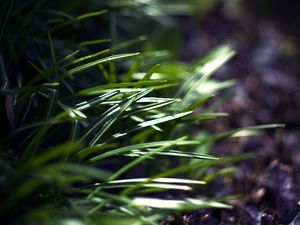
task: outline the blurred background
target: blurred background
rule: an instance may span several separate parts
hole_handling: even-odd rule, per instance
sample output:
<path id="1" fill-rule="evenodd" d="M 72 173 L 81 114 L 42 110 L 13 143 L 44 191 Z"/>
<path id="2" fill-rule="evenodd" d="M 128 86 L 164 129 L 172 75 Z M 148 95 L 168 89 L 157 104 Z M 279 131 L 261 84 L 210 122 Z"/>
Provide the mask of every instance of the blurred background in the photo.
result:
<path id="1" fill-rule="evenodd" d="M 241 148 L 243 152 L 256 151 L 255 159 L 240 164 L 240 170 L 235 178 L 229 181 L 216 182 L 215 186 L 211 185 L 210 190 L 220 190 L 220 187 L 225 187 L 221 192 L 228 193 L 243 193 L 244 197 L 240 201 L 235 203 L 240 206 L 239 212 L 248 224 L 300 224 L 300 216 L 294 219 L 299 211 L 300 199 L 300 130 L 300 93 L 299 89 L 300 79 L 299 74 L 300 70 L 299 59 L 300 1 L 260 0 L 248 0 L 204 1 L 198 0 L 198 7 L 194 9 L 193 17 L 183 17 L 178 19 L 182 33 L 182 46 L 180 52 L 180 56 L 183 61 L 190 61 L 206 53 L 214 47 L 224 43 L 231 45 L 237 52 L 236 57 L 224 66 L 215 76 L 220 80 L 232 78 L 237 79 L 237 84 L 232 90 L 232 97 L 223 102 L 218 110 L 228 112 L 229 117 L 210 124 L 210 129 L 214 131 L 223 131 L 228 129 L 257 124 L 280 123 L 286 124 L 286 128 L 277 130 L 260 137 L 242 138 L 238 140 L 227 141 L 217 144 L 214 150 L 216 155 L 237 154 Z M 236 217 L 230 213 L 221 213 L 217 216 L 213 212 L 204 224 L 219 224 L 220 220 L 226 224 L 230 224 L 230 218 Z M 196 217 L 190 216 L 191 220 Z"/>

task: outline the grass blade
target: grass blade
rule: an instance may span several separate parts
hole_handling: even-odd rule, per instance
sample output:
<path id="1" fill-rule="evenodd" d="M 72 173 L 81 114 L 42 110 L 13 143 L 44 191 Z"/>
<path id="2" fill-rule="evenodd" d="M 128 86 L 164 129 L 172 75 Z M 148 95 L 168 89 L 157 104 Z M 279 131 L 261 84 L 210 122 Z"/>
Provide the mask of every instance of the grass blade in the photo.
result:
<path id="1" fill-rule="evenodd" d="M 205 208 L 222 208 L 231 209 L 232 207 L 228 205 L 221 203 L 213 201 L 210 201 L 198 199 L 194 199 L 188 198 L 184 200 L 169 200 L 153 198 L 145 198 L 139 197 L 134 199 L 133 198 L 132 204 L 142 206 L 153 208 L 165 209 L 186 210 L 196 209 Z"/>
<path id="2" fill-rule="evenodd" d="M 127 54 L 122 54 L 109 56 L 105 58 L 100 59 L 87 63 L 77 67 L 70 69 L 64 77 L 73 75 L 91 68 L 96 66 L 99 64 L 106 63 L 121 59 L 132 57 L 139 55 L 139 53 L 125 53 Z"/>

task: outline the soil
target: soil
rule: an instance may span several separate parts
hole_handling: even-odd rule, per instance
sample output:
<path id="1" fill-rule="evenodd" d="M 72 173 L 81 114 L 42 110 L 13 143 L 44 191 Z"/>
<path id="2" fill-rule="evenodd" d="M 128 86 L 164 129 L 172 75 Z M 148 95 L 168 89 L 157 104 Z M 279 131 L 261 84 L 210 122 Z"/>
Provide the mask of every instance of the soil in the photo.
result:
<path id="1" fill-rule="evenodd" d="M 239 127 L 275 123 L 283 123 L 287 126 L 283 129 L 268 130 L 263 136 L 231 140 L 216 144 L 215 149 L 215 154 L 221 156 L 239 154 L 245 152 L 255 152 L 255 158 L 236 164 L 239 170 L 233 177 L 218 179 L 208 184 L 208 189 L 216 196 L 222 196 L 239 194 L 243 197 L 229 202 L 234 206 L 234 210 L 225 210 L 215 209 L 195 211 L 182 215 L 180 224 L 189 225 L 238 225 L 276 225 L 280 224 L 295 225 L 300 225 L 300 93 L 299 88 L 300 84 L 299 47 L 300 40 L 289 28 L 287 23 L 260 17 L 251 11 L 241 7 L 231 14 L 222 7 L 216 7 L 204 20 L 190 19 L 180 20 L 185 36 L 185 41 L 182 59 L 188 61 L 198 58 L 217 46 L 224 43 L 229 44 L 237 51 L 237 55 L 231 62 L 226 64 L 215 76 L 221 80 L 231 78 L 237 79 L 237 84 L 234 88 L 234 97 L 220 106 L 218 110 L 229 113 L 229 119 L 221 119 L 214 123 L 212 131 L 217 132 Z"/>

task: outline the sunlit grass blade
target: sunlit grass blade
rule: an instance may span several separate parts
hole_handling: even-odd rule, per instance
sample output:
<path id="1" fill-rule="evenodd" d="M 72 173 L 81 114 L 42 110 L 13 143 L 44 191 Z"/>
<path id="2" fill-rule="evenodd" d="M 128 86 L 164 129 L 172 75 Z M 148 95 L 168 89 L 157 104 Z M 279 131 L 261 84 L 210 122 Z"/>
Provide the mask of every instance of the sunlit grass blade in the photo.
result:
<path id="1" fill-rule="evenodd" d="M 229 115 L 226 113 L 200 113 L 200 114 L 192 116 L 188 118 L 183 118 L 182 120 L 186 122 L 191 122 L 202 121 L 207 120 L 216 119 L 220 117 L 226 117 Z"/>
<path id="2" fill-rule="evenodd" d="M 80 50 L 77 50 L 73 52 L 60 59 L 58 62 L 58 64 L 64 64 L 62 63 L 66 62 L 70 60 L 80 53 Z"/>
<path id="3" fill-rule="evenodd" d="M 48 113 L 47 111 L 46 119 L 49 119 L 53 114 L 58 101 L 58 91 L 54 89 L 50 89 L 51 93 L 50 99 Z"/>
<path id="4" fill-rule="evenodd" d="M 191 152 L 185 152 L 177 150 L 165 150 L 165 151 L 157 153 L 157 155 L 163 156 L 174 157 L 188 158 L 206 160 L 215 160 L 219 158 L 209 155 L 203 154 Z M 148 150 L 146 151 L 137 150 L 133 150 L 128 154 L 126 154 L 126 156 L 137 157 L 139 157 L 143 155 L 147 155 L 149 152 L 154 151 L 156 150 L 154 149 L 149 149 L 151 148 L 145 150 Z"/>
<path id="5" fill-rule="evenodd" d="M 130 97 L 130 99 L 121 106 L 118 109 L 114 115 L 113 113 L 113 117 L 112 117 L 107 121 L 106 121 L 104 125 L 100 130 L 94 137 L 91 141 L 89 145 L 91 146 L 95 145 L 102 136 L 108 129 L 108 128 L 112 126 L 112 124 L 116 121 L 127 108 L 139 99 L 146 95 L 152 91 L 151 89 L 147 90 L 146 90 L 135 95 Z"/>
<path id="6" fill-rule="evenodd" d="M 232 80 L 223 81 L 223 82 L 210 79 L 211 80 L 207 80 L 198 83 L 197 87 L 195 87 L 195 91 L 201 94 L 206 95 L 212 95 L 224 89 L 231 87 L 236 84 L 236 81 L 232 79 Z"/>
<path id="7" fill-rule="evenodd" d="M 105 142 L 111 142 L 111 141 L 116 139 L 127 135 L 132 133 L 150 126 L 154 126 L 159 124 L 178 119 L 186 116 L 192 113 L 193 112 L 182 112 L 184 113 L 179 113 L 174 115 L 166 116 L 160 118 L 142 122 L 136 125 L 136 126 L 121 133 L 118 133 L 111 136 L 113 137 L 109 139 Z"/>
<path id="8" fill-rule="evenodd" d="M 86 89 L 79 91 L 78 95 L 94 95 L 101 94 L 104 92 L 102 91 L 107 92 L 108 90 L 115 91 L 113 90 L 118 90 L 122 91 L 122 89 L 127 88 L 130 90 L 130 86 L 132 88 L 143 86 L 147 87 L 151 87 L 151 88 L 155 86 L 168 83 L 168 81 L 166 80 L 157 80 L 153 81 L 140 81 L 136 82 L 120 83 L 110 84 L 99 86 L 94 87 L 92 88 Z M 137 90 L 143 90 L 141 89 L 136 89 Z M 132 90 L 136 90 L 134 89 L 132 89 Z"/>
<path id="9" fill-rule="evenodd" d="M 140 112 L 145 112 L 160 108 L 161 108 L 174 103 L 181 101 L 178 99 L 173 99 L 168 101 L 162 102 L 154 103 L 143 106 L 139 106 L 131 108 L 128 112 L 128 114 L 127 116 L 130 115 L 128 116 L 139 113 Z"/>
<path id="10" fill-rule="evenodd" d="M 85 119 L 87 118 L 85 114 L 78 109 L 69 107 L 60 102 L 59 101 L 59 106 L 62 107 L 69 117 L 73 119 Z"/>
<path id="11" fill-rule="evenodd" d="M 166 145 L 162 146 L 161 147 L 154 150 L 145 155 L 142 156 L 132 161 L 114 173 L 109 179 L 109 181 L 112 181 L 116 179 L 123 174 L 137 165 L 150 158 L 158 153 L 163 151 L 175 145 L 177 141 L 182 141 L 186 139 L 186 137 L 182 137 L 172 141 Z"/>
<path id="12" fill-rule="evenodd" d="M 124 166 L 117 171 L 111 176 L 109 177 L 108 181 L 112 181 L 117 179 L 120 176 L 137 165 L 141 163 L 150 157 L 156 154 L 157 153 L 162 151 L 174 145 L 176 145 L 176 142 L 184 141 L 186 138 L 187 137 L 182 137 L 172 141 L 166 145 L 162 146 L 154 151 L 151 152 L 144 156 L 142 156 L 134 160 L 128 164 Z M 94 190 L 94 191 L 90 193 L 89 198 L 93 197 L 101 188 L 99 187 Z"/>
<path id="13" fill-rule="evenodd" d="M 201 65 L 196 68 L 196 73 L 200 74 L 203 76 L 209 76 L 213 73 L 215 72 L 227 62 L 235 55 L 235 51 L 230 47 L 228 45 L 224 45 L 219 47 L 213 51 L 207 56 L 203 59 L 201 61 Z M 203 62 L 205 63 L 202 64 L 202 61 Z"/>
<path id="14" fill-rule="evenodd" d="M 142 118 L 135 115 L 132 115 L 128 117 L 130 118 L 130 119 L 136 122 L 143 122 L 146 120 Z M 163 132 L 163 130 L 159 127 L 155 125 L 150 127 L 152 127 L 152 128 L 160 132 Z M 124 118 L 127 117 L 126 115 Z"/>
<path id="15" fill-rule="evenodd" d="M 198 90 L 202 91 L 203 87 L 206 91 L 205 94 L 214 94 L 211 90 L 208 93 L 206 83 L 208 79 L 211 75 L 213 73 L 226 63 L 230 59 L 235 55 L 234 51 L 230 47 L 226 46 L 221 46 L 215 50 L 203 59 L 201 60 L 200 65 L 196 67 L 196 68 L 190 77 L 185 81 L 177 92 L 175 96 L 179 97 L 183 97 L 184 103 L 185 105 L 182 105 L 182 107 L 185 107 L 186 103 L 191 101 L 194 96 L 193 92 Z M 231 85 L 231 83 L 226 83 L 226 86 Z M 202 83 L 202 88 L 199 87 Z M 218 83 L 215 84 L 219 85 Z"/>
<path id="16" fill-rule="evenodd" d="M 145 183 L 147 184 L 142 184 L 141 183 L 140 188 L 152 188 L 160 190 L 160 191 L 165 190 L 176 190 L 187 191 L 191 191 L 193 190 L 192 187 L 185 185 L 174 184 L 158 183 Z M 108 184 L 104 186 L 103 185 L 102 189 L 116 189 L 132 187 L 132 184 L 114 184 L 112 185 Z"/>
<path id="17" fill-rule="evenodd" d="M 182 101 L 179 99 L 170 98 L 166 98 L 148 97 L 144 97 L 135 102 L 138 103 L 139 103 L 136 109 L 137 109 L 145 107 L 152 107 L 152 105 L 157 104 L 173 104 L 170 102 L 175 102 Z M 118 100 L 118 99 L 116 100 L 106 101 L 99 104 L 104 105 L 112 105 L 121 103 L 122 100 Z M 147 105 L 143 105 L 147 103 L 150 103 Z M 119 91 L 118 93 L 120 93 Z"/>
<path id="18" fill-rule="evenodd" d="M 193 110 L 202 104 L 203 104 L 210 100 L 215 96 L 213 95 L 207 95 L 203 97 L 198 100 L 197 100 L 194 102 L 189 106 L 182 111 L 191 111 Z"/>
<path id="19" fill-rule="evenodd" d="M 138 197 L 133 199 L 132 204 L 142 206 L 153 208 L 166 209 L 187 210 L 205 208 L 224 208 L 231 209 L 232 207 L 226 204 L 213 201 L 197 199 L 194 199 L 188 198 L 184 200 L 170 200 L 154 198 L 148 198 Z"/>
<path id="20" fill-rule="evenodd" d="M 197 180 L 186 179 L 176 178 L 165 177 L 163 178 L 157 178 L 153 179 L 149 178 L 138 178 L 128 179 L 116 180 L 108 182 L 109 183 L 114 184 L 131 183 L 137 183 L 150 181 L 154 182 L 165 183 L 169 183 L 186 184 L 205 184 L 205 182 Z"/>
<path id="21" fill-rule="evenodd" d="M 143 149 L 154 147 L 160 147 L 168 145 L 174 142 L 172 140 L 168 140 L 166 141 L 160 141 L 145 143 L 137 144 L 129 146 L 127 146 L 112 150 L 96 156 L 91 158 L 90 161 L 93 162 L 104 159 L 108 157 L 116 156 L 121 155 L 128 153 L 133 150 L 138 149 L 140 150 Z M 177 141 L 175 144 L 175 146 L 196 145 L 200 144 L 199 143 L 198 141 L 191 141 L 185 140 L 183 141 Z M 81 150 L 83 151 L 87 151 L 87 149 L 85 150 Z"/>
<path id="22" fill-rule="evenodd" d="M 121 103 L 114 105 L 104 113 L 102 117 L 94 124 L 89 127 L 85 132 L 81 140 L 84 140 L 99 128 L 101 129 L 99 130 L 90 143 L 90 145 L 95 145 L 95 144 L 104 133 L 118 118 L 130 105 L 150 92 L 152 91 L 148 89 L 146 89 L 132 96 L 128 99 L 123 100 Z M 101 128 L 102 125 L 106 125 L 102 127 Z"/>
<path id="23" fill-rule="evenodd" d="M 158 71 L 156 70 L 158 70 L 160 65 L 158 64 L 157 64 L 149 70 L 145 75 L 142 80 L 150 80 L 152 75 L 156 72 Z"/>
<path id="24" fill-rule="evenodd" d="M 109 92 L 98 97 L 96 97 L 88 101 L 84 101 L 79 103 L 75 105 L 75 108 L 78 110 L 85 110 L 89 108 L 93 107 L 102 103 L 115 96 L 121 92 L 117 91 L 111 91 L 113 92 Z"/>
<path id="25" fill-rule="evenodd" d="M 205 182 L 209 182 L 215 180 L 217 177 L 232 176 L 238 172 L 238 168 L 234 167 L 226 167 L 226 168 L 218 170 L 218 171 L 211 173 L 207 174 L 203 179 Z"/>
<path id="26" fill-rule="evenodd" d="M 76 74 L 94 67 L 100 64 L 105 63 L 106 63 L 121 59 L 132 57 L 139 55 L 139 53 L 123 53 L 125 54 L 114 55 L 103 58 L 96 60 L 93 61 L 79 66 L 71 69 L 65 74 L 62 78 Z"/>

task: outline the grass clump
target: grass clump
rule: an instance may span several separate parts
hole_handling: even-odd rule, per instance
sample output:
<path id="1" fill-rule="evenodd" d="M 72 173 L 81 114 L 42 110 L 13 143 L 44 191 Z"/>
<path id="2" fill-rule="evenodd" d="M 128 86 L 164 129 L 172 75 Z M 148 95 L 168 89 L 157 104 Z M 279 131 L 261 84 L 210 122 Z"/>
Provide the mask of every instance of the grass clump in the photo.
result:
<path id="1" fill-rule="evenodd" d="M 155 64 L 156 57 L 166 54 L 159 51 L 126 52 L 145 39 L 143 36 L 139 38 L 116 43 L 117 15 L 134 11 L 158 20 L 160 14 L 149 14 L 149 8 L 158 10 L 157 6 L 136 1 L 113 1 L 109 3 L 98 3 L 88 0 L 89 4 L 76 1 L 70 5 L 60 2 L 11 1 L 2 5 L 1 14 L 5 15 L 1 22 L 1 50 L 0 55 L 1 83 L 1 166 L 3 172 L 1 176 L 1 205 L 0 210 L 1 220 L 9 224 L 157 224 L 173 211 L 211 207 L 230 208 L 228 204 L 208 199 L 197 199 L 188 194 L 183 198 L 176 197 L 178 191 L 187 192 L 206 184 L 201 175 L 195 179 L 183 178 L 188 172 L 198 170 L 205 171 L 211 166 L 224 161 L 199 148 L 222 138 L 238 134 L 242 129 L 200 138 L 193 126 L 203 121 L 226 115 L 215 112 L 202 106 L 219 91 L 232 85 L 234 81 L 216 82 L 210 76 L 235 54 L 228 46 L 221 46 L 199 62 L 189 65 L 162 62 L 161 66 Z M 179 7 L 168 7 L 162 8 L 178 13 Z M 87 35 L 95 36 L 102 35 L 99 39 L 86 39 Z M 267 127 L 253 127 L 245 130 L 250 131 Z M 101 26 L 101 32 L 97 33 L 94 29 Z M 171 21 L 170 17 L 164 17 L 164 21 Z"/>

